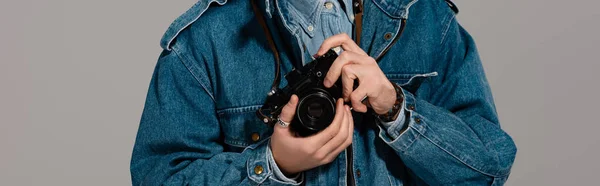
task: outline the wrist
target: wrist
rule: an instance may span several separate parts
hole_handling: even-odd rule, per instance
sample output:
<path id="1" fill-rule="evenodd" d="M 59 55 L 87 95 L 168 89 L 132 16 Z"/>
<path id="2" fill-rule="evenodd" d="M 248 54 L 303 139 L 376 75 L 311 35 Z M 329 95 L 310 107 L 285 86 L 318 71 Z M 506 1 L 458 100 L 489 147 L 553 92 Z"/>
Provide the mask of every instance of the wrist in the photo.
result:
<path id="1" fill-rule="evenodd" d="M 273 172 L 273 177 L 274 175 L 275 179 L 283 182 L 291 183 L 295 185 L 302 182 L 301 173 L 302 172 L 294 173 L 287 172 L 283 165 L 278 164 L 276 159 L 275 152 L 275 151 L 270 144 L 269 148 L 269 152 L 268 161 L 269 166 Z"/>
<path id="2" fill-rule="evenodd" d="M 396 120 L 401 110 L 404 100 L 404 95 L 400 86 L 390 82 L 394 88 L 394 103 L 391 108 L 388 109 L 387 112 L 380 113 L 376 113 L 376 116 L 381 120 L 385 122 L 393 121 Z"/>

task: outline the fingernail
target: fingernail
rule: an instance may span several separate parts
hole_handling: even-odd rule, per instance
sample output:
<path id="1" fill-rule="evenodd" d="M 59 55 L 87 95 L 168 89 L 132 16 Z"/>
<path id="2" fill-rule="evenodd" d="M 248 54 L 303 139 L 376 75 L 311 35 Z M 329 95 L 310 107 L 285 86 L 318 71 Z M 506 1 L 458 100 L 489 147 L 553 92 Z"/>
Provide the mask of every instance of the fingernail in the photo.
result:
<path id="1" fill-rule="evenodd" d="M 315 54 L 311 57 L 316 58 L 318 57 L 318 54 Z"/>

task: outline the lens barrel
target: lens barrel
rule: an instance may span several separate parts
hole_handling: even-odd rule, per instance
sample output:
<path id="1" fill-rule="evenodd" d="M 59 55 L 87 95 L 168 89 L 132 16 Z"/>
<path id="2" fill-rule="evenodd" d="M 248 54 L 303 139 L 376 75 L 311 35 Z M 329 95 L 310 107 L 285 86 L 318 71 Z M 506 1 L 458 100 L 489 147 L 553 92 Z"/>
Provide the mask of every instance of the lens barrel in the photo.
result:
<path id="1" fill-rule="evenodd" d="M 329 95 L 326 91 L 322 90 L 317 90 L 305 96 L 301 97 L 296 111 L 296 120 L 299 122 L 296 122 L 291 126 L 293 130 L 297 132 L 301 136 L 308 136 L 318 132 L 326 128 L 330 125 L 333 120 L 335 113 L 335 98 Z"/>

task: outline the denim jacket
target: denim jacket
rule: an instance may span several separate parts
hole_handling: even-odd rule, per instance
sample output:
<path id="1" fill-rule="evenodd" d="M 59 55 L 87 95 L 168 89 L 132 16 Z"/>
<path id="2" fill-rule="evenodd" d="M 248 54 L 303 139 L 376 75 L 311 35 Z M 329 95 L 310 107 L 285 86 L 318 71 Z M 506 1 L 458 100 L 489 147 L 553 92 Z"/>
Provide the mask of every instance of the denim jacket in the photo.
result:
<path id="1" fill-rule="evenodd" d="M 392 41 L 389 36 L 398 34 L 402 20 L 407 19 L 405 30 L 398 40 L 380 60 L 379 65 L 390 81 L 402 86 L 405 97 L 405 132 L 392 136 L 377 124 L 376 118 L 369 114 L 353 113 L 355 126 L 351 154 L 342 153 L 331 163 L 305 171 L 302 180 L 304 185 L 347 185 L 347 172 L 350 171 L 355 185 L 502 185 L 508 177 L 516 152 L 516 147 L 510 136 L 500 128 L 491 92 L 473 39 L 456 21 L 455 14 L 443 0 L 364 0 L 363 28 L 360 48 L 376 59 Z M 255 112 L 262 104 L 273 80 L 274 58 L 263 32 L 254 14 L 249 0 L 200 0 L 173 22 L 160 42 L 163 49 L 152 77 L 131 161 L 132 181 L 134 185 L 293 185 L 298 183 L 276 179 L 269 163 L 268 147 L 272 130 L 255 116 Z M 292 59 L 295 55 L 276 39 L 281 46 L 282 76 L 293 69 Z"/>

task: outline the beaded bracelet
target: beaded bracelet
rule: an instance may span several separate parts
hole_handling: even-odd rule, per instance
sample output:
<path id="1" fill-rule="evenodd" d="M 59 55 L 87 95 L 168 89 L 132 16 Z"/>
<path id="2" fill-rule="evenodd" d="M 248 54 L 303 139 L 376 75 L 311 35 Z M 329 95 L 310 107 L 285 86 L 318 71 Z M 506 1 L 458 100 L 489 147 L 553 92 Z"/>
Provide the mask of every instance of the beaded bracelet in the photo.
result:
<path id="1" fill-rule="evenodd" d="M 396 100 L 393 107 L 386 113 L 384 114 L 376 114 L 376 117 L 385 122 L 388 122 L 396 120 L 400 112 L 404 99 L 404 95 L 402 91 L 401 87 L 394 83 L 391 84 L 394 86 L 396 93 Z"/>

